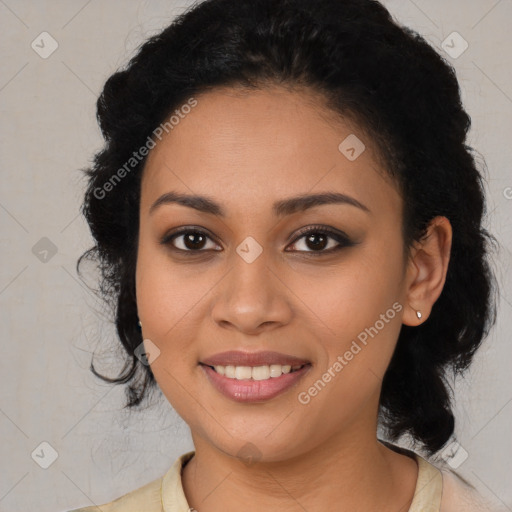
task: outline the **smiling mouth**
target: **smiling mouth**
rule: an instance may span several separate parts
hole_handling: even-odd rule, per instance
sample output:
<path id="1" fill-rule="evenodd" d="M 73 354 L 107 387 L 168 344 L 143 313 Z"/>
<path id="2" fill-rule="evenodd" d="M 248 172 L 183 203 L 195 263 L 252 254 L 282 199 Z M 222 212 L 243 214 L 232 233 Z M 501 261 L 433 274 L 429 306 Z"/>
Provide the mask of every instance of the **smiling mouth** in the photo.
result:
<path id="1" fill-rule="evenodd" d="M 299 365 L 282 365 L 278 364 L 255 366 L 237 366 L 229 365 L 225 366 L 221 365 L 207 365 L 203 363 L 199 363 L 210 368 L 218 374 L 230 379 L 237 380 L 252 380 L 257 381 L 262 380 L 266 380 L 274 378 L 278 378 L 286 374 L 293 373 L 300 370 L 311 363 L 307 363 Z"/>

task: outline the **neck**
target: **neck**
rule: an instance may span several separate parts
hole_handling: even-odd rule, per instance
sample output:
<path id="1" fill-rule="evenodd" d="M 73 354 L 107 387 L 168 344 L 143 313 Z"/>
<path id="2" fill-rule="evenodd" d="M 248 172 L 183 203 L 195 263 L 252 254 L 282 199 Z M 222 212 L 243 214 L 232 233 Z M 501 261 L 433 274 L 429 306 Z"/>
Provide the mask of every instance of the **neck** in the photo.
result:
<path id="1" fill-rule="evenodd" d="M 411 504 L 417 479 L 417 466 L 415 461 L 388 448 L 378 441 L 374 431 L 366 433 L 356 429 L 349 433 L 341 434 L 310 451 L 286 460 L 267 462 L 261 460 L 246 465 L 238 459 L 222 452 L 200 437 L 193 436 L 196 454 L 185 467 L 182 476 L 183 486 L 189 505 L 199 512 L 223 512 L 243 509 L 247 512 L 275 509 L 281 512 L 304 510 L 313 511 L 331 509 L 335 506 L 336 511 L 370 510 L 406 512 Z"/>

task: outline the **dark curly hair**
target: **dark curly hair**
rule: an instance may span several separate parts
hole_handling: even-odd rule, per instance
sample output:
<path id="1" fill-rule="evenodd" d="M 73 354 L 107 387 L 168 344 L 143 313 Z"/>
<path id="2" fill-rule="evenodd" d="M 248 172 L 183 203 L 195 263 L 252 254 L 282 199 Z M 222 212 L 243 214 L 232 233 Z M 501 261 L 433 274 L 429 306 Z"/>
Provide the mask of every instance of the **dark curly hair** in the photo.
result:
<path id="1" fill-rule="evenodd" d="M 453 228 L 451 255 L 444 288 L 426 321 L 418 327 L 402 326 L 397 345 L 382 384 L 379 417 L 391 441 L 405 434 L 431 454 L 439 450 L 453 435 L 452 391 L 447 375 L 462 375 L 471 363 L 474 354 L 496 320 L 495 277 L 490 264 L 490 247 L 497 240 L 482 227 L 483 217 L 486 211 L 483 179 L 477 168 L 473 149 L 465 143 L 471 120 L 461 104 L 460 92 L 454 69 L 419 34 L 398 24 L 378 1 L 367 0 L 207 0 L 194 5 L 142 45 L 126 67 L 109 77 L 97 102 L 97 118 L 106 143 L 86 170 L 88 182 L 82 210 L 97 244 L 82 255 L 77 262 L 78 274 L 83 258 L 97 261 L 102 276 L 97 293 L 112 306 L 118 336 L 127 355 L 123 369 L 115 379 L 98 374 L 91 361 L 91 370 L 108 383 L 127 383 L 127 407 L 137 406 L 156 383 L 150 367 L 141 363 L 134 352 L 143 340 L 138 324 L 135 283 L 139 221 L 140 183 L 145 157 L 107 189 L 136 149 L 152 139 L 155 128 L 188 99 L 223 85 L 255 90 L 266 86 L 303 87 L 319 92 L 335 115 L 355 120 L 375 144 L 389 174 L 400 191 L 404 205 L 403 223 L 404 255 L 408 256 L 413 242 L 424 238 L 428 224 L 436 216 L 447 216 Z"/>

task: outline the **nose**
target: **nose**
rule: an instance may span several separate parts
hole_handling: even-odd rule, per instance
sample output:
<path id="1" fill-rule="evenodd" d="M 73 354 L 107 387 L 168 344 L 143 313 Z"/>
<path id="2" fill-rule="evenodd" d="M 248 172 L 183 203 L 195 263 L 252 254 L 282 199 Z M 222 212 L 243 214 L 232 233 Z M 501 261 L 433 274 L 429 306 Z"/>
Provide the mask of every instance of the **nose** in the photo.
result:
<path id="1" fill-rule="evenodd" d="M 238 255 L 234 254 L 231 268 L 216 288 L 213 300 L 212 318 L 220 327 L 254 335 L 286 325 L 293 318 L 293 311 L 291 305 L 292 292 L 284 283 L 277 270 L 270 267 L 264 250 L 257 259 L 249 263 Z"/>

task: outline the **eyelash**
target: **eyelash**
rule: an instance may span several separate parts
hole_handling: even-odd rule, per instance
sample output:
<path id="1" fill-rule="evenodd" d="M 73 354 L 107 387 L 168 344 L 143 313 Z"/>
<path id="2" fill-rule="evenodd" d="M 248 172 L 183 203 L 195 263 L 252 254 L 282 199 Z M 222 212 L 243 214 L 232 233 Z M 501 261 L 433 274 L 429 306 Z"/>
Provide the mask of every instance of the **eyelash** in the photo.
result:
<path id="1" fill-rule="evenodd" d="M 324 235 L 335 240 L 339 245 L 330 249 L 315 251 L 311 250 L 305 251 L 296 251 L 300 253 L 306 253 L 315 257 L 336 252 L 346 247 L 351 247 L 357 244 L 351 241 L 348 236 L 323 226 L 310 226 L 299 230 L 298 235 L 290 244 L 295 245 L 301 239 L 312 233 Z M 175 239 L 185 234 L 200 234 L 214 241 L 210 235 L 201 229 L 190 227 L 183 227 L 173 233 L 168 234 L 163 237 L 160 243 L 163 245 L 170 245 L 172 250 L 183 253 L 188 253 L 192 256 L 200 253 L 210 251 L 205 249 L 191 250 L 180 249 L 171 244 Z"/>

